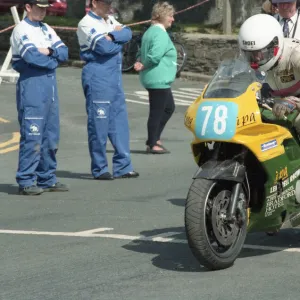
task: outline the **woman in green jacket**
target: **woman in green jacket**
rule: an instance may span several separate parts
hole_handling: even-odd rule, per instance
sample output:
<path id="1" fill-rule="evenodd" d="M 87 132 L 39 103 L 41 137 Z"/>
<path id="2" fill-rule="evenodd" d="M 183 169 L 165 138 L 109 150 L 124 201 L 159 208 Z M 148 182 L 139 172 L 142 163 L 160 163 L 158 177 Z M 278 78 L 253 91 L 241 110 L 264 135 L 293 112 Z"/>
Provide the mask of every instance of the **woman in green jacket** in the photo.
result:
<path id="1" fill-rule="evenodd" d="M 139 57 L 139 61 L 135 63 L 135 70 L 140 72 L 140 81 L 149 94 L 149 100 L 150 108 L 148 121 L 147 125 L 148 129 L 147 152 L 155 154 L 170 153 L 162 144 L 160 140 L 161 133 L 175 110 L 175 105 L 171 89 L 171 85 L 175 79 L 177 68 L 177 54 L 176 49 L 167 32 L 166 29 L 170 27 L 174 21 L 174 7 L 167 2 L 155 4 L 152 11 L 152 24 L 144 34 L 142 39 L 142 43 Z"/>

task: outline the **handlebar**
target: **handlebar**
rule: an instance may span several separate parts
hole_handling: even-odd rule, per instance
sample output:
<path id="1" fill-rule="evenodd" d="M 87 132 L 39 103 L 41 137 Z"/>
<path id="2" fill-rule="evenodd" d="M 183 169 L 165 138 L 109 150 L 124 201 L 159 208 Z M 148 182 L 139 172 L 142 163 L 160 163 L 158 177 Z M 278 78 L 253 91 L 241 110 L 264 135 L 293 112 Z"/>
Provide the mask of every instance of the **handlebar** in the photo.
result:
<path id="1" fill-rule="evenodd" d="M 272 111 L 272 109 L 275 103 L 275 99 L 270 97 L 271 98 L 257 98 L 257 102 L 259 106 L 265 109 Z M 285 116 L 282 118 L 285 120 L 287 120 L 287 117 Z"/>
<path id="2" fill-rule="evenodd" d="M 270 98 L 272 97 L 268 98 L 257 98 L 257 101 L 258 105 L 264 108 L 265 108 L 269 107 L 272 111 L 273 105 L 274 107 L 275 102 L 274 98 Z"/>

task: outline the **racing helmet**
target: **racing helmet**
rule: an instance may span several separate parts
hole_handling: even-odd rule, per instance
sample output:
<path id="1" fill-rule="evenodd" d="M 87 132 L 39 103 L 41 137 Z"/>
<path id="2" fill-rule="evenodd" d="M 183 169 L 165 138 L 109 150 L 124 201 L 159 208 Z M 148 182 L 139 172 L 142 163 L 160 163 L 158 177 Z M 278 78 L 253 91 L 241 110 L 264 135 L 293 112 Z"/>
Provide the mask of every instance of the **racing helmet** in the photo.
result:
<path id="1" fill-rule="evenodd" d="M 238 39 L 239 46 L 246 59 L 249 61 L 253 69 L 258 69 L 265 72 L 271 69 L 276 63 L 282 54 L 283 50 L 283 44 L 284 38 L 282 29 L 278 21 L 272 16 L 265 14 L 258 14 L 252 16 L 245 21 L 242 25 L 239 32 Z"/>

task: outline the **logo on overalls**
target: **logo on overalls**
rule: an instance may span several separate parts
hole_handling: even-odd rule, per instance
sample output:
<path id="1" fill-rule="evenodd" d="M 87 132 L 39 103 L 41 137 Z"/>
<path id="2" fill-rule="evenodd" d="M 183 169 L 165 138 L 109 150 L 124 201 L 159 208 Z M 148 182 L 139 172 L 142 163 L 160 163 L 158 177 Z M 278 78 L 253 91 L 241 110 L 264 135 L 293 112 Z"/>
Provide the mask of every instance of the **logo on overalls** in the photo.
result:
<path id="1" fill-rule="evenodd" d="M 92 37 L 96 32 L 96 31 L 93 27 L 89 33 L 87 40 L 89 43 L 92 39 Z"/>
<path id="2" fill-rule="evenodd" d="M 29 40 L 27 35 L 23 35 L 25 36 L 22 36 L 22 40 L 24 41 L 28 41 Z"/>
<path id="3" fill-rule="evenodd" d="M 98 117 L 96 118 L 106 118 L 106 112 L 104 108 L 99 108 L 97 111 L 97 112 Z"/>
<path id="4" fill-rule="evenodd" d="M 49 33 L 46 39 L 46 41 L 52 41 L 52 35 L 50 34 Z"/>
<path id="5" fill-rule="evenodd" d="M 29 135 L 40 135 L 39 130 L 39 128 L 37 124 L 31 124 L 30 127 L 30 131 Z"/>

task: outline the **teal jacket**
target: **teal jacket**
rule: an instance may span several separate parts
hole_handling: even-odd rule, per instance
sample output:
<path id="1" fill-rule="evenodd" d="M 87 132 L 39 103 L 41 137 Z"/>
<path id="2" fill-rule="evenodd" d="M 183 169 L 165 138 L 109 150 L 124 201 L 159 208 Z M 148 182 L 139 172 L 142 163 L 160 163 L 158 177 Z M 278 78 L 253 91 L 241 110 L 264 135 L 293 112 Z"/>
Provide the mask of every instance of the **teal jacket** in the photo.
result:
<path id="1" fill-rule="evenodd" d="M 140 72 L 140 79 L 141 83 L 145 88 L 160 89 L 170 88 L 171 85 L 175 79 L 176 75 L 177 67 L 177 53 L 176 49 L 167 32 L 161 27 L 156 25 L 151 25 L 148 29 L 144 34 L 142 39 L 142 43 L 140 53 L 140 62 L 144 65 L 145 69 Z"/>

